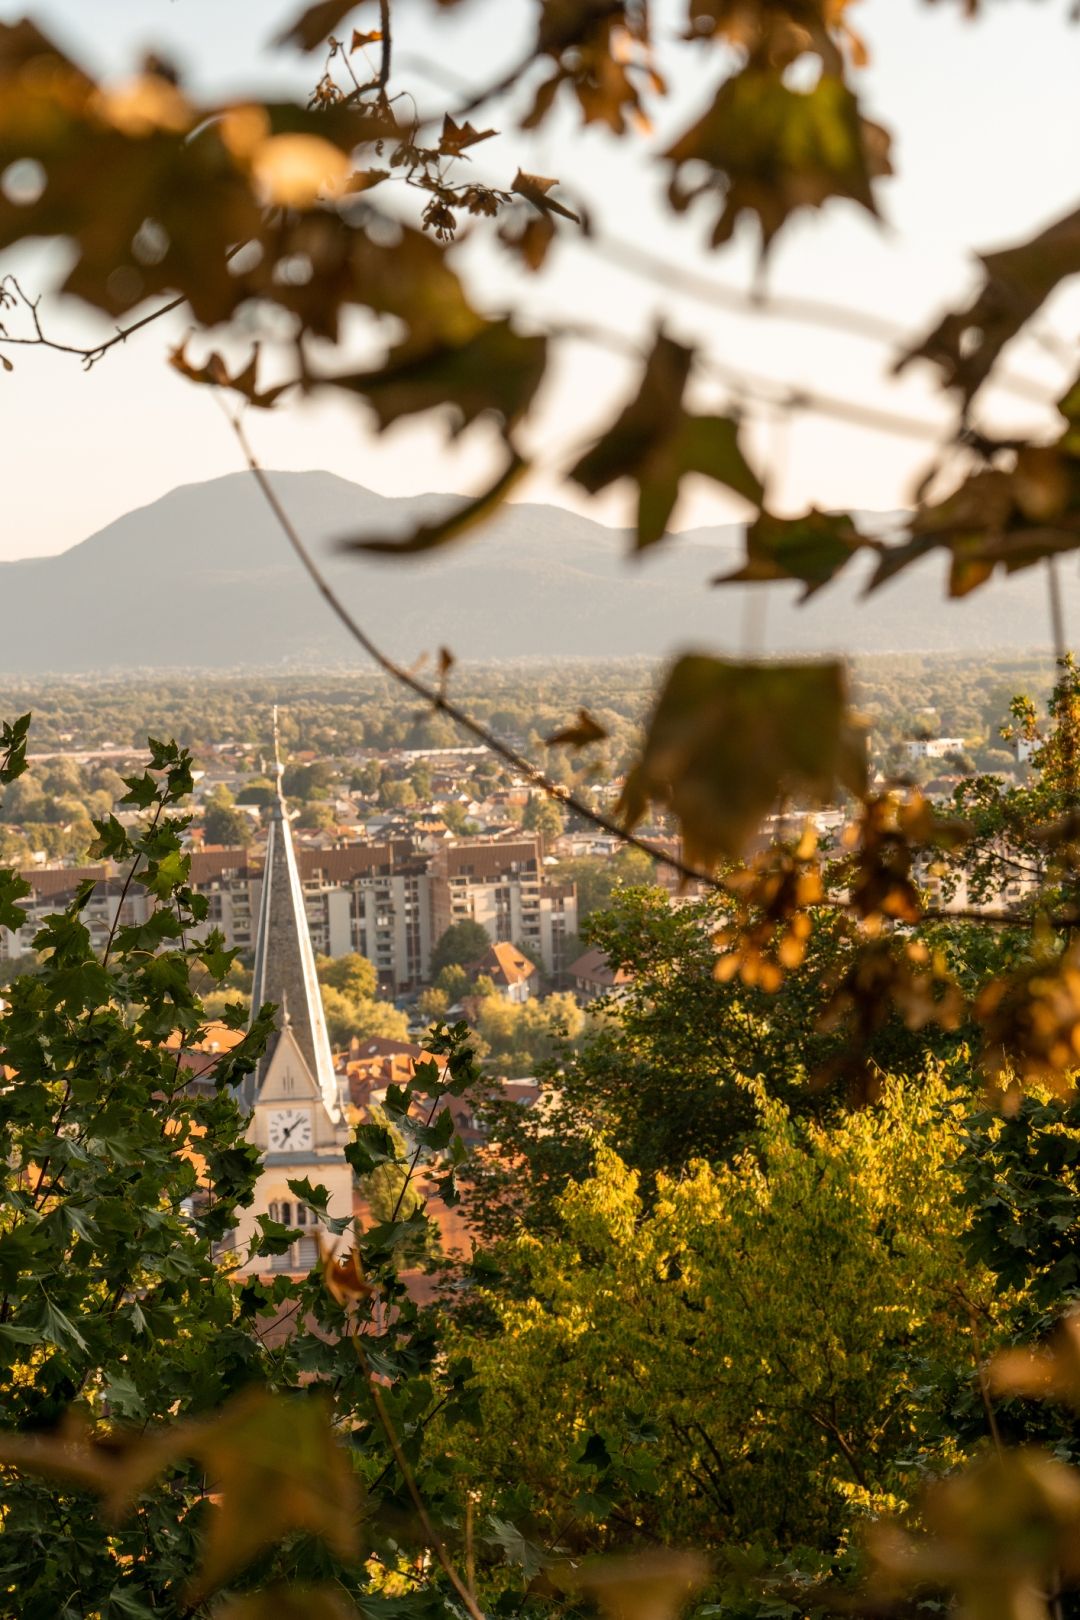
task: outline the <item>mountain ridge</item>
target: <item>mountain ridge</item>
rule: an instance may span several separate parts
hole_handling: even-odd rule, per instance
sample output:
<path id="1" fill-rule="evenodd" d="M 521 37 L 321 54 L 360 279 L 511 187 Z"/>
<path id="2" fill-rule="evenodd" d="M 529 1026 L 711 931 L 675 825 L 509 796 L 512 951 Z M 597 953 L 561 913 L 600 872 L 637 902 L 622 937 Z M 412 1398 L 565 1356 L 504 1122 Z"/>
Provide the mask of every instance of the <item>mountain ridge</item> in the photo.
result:
<path id="1" fill-rule="evenodd" d="M 929 559 L 864 600 L 865 572 L 853 569 L 800 608 L 797 585 L 708 587 L 741 556 L 742 529 L 734 525 L 681 531 L 643 556 L 633 556 L 627 534 L 560 507 L 518 503 L 506 507 L 482 530 L 423 558 L 376 558 L 339 552 L 332 543 L 348 533 L 404 533 L 417 518 L 429 518 L 461 499 L 450 495 L 382 496 L 329 472 L 278 472 L 269 475 L 291 517 L 346 604 L 394 657 L 408 662 L 442 644 L 466 659 L 661 656 L 693 644 L 736 655 L 747 653 L 987 652 L 1040 648 L 1050 643 L 1045 579 L 1040 569 L 992 583 L 960 604 L 945 598 L 942 558 Z M 0 674 L 112 673 L 131 668 L 313 667 L 355 659 L 357 649 L 311 585 L 249 473 L 240 472 L 178 487 L 119 518 L 60 554 L 0 562 Z M 1080 579 L 1062 578 L 1068 623 L 1080 615 Z"/>

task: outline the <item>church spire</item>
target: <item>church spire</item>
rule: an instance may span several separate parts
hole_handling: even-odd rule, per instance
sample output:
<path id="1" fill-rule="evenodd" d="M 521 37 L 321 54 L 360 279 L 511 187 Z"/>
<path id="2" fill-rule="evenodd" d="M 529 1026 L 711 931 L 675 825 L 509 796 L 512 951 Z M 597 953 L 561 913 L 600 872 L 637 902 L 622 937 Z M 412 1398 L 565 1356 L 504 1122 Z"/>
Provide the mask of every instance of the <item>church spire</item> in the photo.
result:
<path id="1" fill-rule="evenodd" d="M 265 1001 L 278 1004 L 277 1031 L 257 1071 L 245 1088 L 244 1101 L 252 1107 L 281 1030 L 287 1024 L 332 1119 L 339 1118 L 338 1093 L 290 825 L 283 792 L 277 705 L 273 709 L 273 728 L 276 794 L 270 820 L 258 923 L 252 993 L 252 1016 Z"/>

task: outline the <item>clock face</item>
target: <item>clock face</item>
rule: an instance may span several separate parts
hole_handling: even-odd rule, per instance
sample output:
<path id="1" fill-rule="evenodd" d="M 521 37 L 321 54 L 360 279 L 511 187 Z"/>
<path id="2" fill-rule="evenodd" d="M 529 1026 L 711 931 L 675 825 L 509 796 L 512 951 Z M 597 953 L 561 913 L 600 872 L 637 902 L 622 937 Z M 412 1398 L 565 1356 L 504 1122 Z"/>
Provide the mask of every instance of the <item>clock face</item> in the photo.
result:
<path id="1" fill-rule="evenodd" d="M 271 1150 L 277 1152 L 299 1151 L 309 1149 L 312 1144 L 312 1122 L 310 1112 L 299 1108 L 284 1108 L 271 1112 L 268 1121 L 268 1142 Z"/>

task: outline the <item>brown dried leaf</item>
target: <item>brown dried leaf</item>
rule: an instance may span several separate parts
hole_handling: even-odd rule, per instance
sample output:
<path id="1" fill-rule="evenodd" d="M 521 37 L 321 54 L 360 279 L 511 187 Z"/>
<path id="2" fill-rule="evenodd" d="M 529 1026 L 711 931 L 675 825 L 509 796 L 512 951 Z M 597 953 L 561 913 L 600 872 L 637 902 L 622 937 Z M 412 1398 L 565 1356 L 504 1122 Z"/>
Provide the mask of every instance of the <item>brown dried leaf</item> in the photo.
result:
<path id="1" fill-rule="evenodd" d="M 480 321 L 474 316 L 471 330 L 463 341 L 439 343 L 419 348 L 411 341 L 392 351 L 385 366 L 368 372 L 332 377 L 333 385 L 361 394 L 375 411 L 383 428 L 404 416 L 450 406 L 456 415 L 455 435 L 483 414 L 492 413 L 498 417 L 506 437 L 527 410 L 543 377 L 546 363 L 546 338 L 520 335 L 507 320 Z"/>
<path id="2" fill-rule="evenodd" d="M 1003 348 L 1023 327 L 1062 281 L 1080 271 L 1080 210 L 1073 211 L 1037 235 L 1009 249 L 981 256 L 985 281 L 973 302 L 965 309 L 947 314 L 922 343 L 901 358 L 897 369 L 924 358 L 942 368 L 946 386 L 957 389 L 966 407 L 987 378 Z"/>
<path id="3" fill-rule="evenodd" d="M 993 1088 L 997 1101 L 1009 1112 L 1018 1100 L 1016 1085 L 1036 1079 L 1062 1094 L 1073 1089 L 1080 1064 L 1080 942 L 1074 942 L 1056 956 L 1047 951 L 1029 966 L 991 981 L 978 993 L 973 1010 L 984 1031 L 982 1066 Z"/>
<path id="4" fill-rule="evenodd" d="M 555 731 L 544 739 L 547 746 L 564 745 L 577 748 L 605 740 L 609 735 L 606 729 L 583 707 L 579 707 L 576 720 L 571 724 Z"/>
<path id="5" fill-rule="evenodd" d="M 321 1258 L 324 1285 L 333 1298 L 340 1304 L 347 1307 L 354 1302 L 370 1297 L 375 1290 L 364 1278 L 358 1253 L 354 1248 L 341 1253 L 320 1238 Z"/>
<path id="6" fill-rule="evenodd" d="M 871 1590 L 885 1599 L 926 1587 L 950 1588 L 960 1596 L 963 1613 L 973 1620 L 1049 1620 L 1048 1593 L 1056 1588 L 1062 1574 L 1074 1575 L 1080 1566 L 1080 1475 L 1064 1464 L 1030 1447 L 994 1455 L 932 1486 L 925 1494 L 920 1516 L 927 1533 L 913 1536 L 893 1522 L 872 1527 L 867 1540 L 873 1565 Z"/>
<path id="7" fill-rule="evenodd" d="M 557 179 L 529 174 L 519 169 L 511 187 L 512 194 L 520 196 L 544 215 L 556 214 L 575 223 L 581 223 L 580 216 L 560 203 L 549 195 L 552 188 L 559 183 Z"/>
<path id="8" fill-rule="evenodd" d="M 469 121 L 459 126 L 448 112 L 444 116 L 438 151 L 445 156 L 459 156 L 464 149 L 491 138 L 497 133 L 493 128 L 478 132 Z"/>
<path id="9" fill-rule="evenodd" d="M 311 52 L 319 48 L 327 38 L 358 5 L 360 0 L 316 0 L 315 4 L 310 5 L 279 33 L 274 37 L 272 44 L 278 47 L 293 45 L 305 52 Z"/>
<path id="10" fill-rule="evenodd" d="M 800 599 L 804 601 L 832 580 L 859 550 L 869 547 L 877 548 L 877 542 L 861 535 L 849 515 L 811 510 L 799 518 L 781 519 L 763 511 L 745 533 L 746 560 L 738 570 L 712 578 L 713 585 L 799 579 L 806 586 Z"/>
<path id="11" fill-rule="evenodd" d="M 556 1565 L 546 1571 L 546 1577 L 557 1589 L 582 1593 L 591 1598 L 607 1620 L 675 1620 L 709 1577 L 711 1566 L 708 1557 L 697 1551 L 658 1548 L 644 1552 L 586 1559 L 579 1564 Z"/>
<path id="12" fill-rule="evenodd" d="M 246 1566 L 263 1550 L 297 1530 L 319 1537 L 344 1561 L 360 1556 L 358 1529 L 359 1495 L 356 1477 L 344 1451 L 333 1438 L 328 1402 L 316 1393 L 281 1397 L 256 1388 L 233 1398 L 215 1417 L 188 1430 L 187 1451 L 202 1463 L 217 1502 L 207 1518 L 200 1569 L 189 1588 L 187 1601 L 196 1604 Z"/>
<path id="13" fill-rule="evenodd" d="M 1074 1311 L 1062 1318 L 1048 1343 L 1034 1350 L 1017 1347 L 999 1351 L 989 1363 L 987 1374 L 990 1390 L 1001 1396 L 1021 1396 L 1061 1400 L 1080 1410 L 1080 1314 Z"/>
<path id="14" fill-rule="evenodd" d="M 638 484 L 637 548 L 642 549 L 663 539 L 683 477 L 694 472 L 710 477 L 756 505 L 763 497 L 762 485 L 744 458 L 738 443 L 739 425 L 733 418 L 691 415 L 682 404 L 693 361 L 693 351 L 659 333 L 646 365 L 637 397 L 628 404 L 596 444 L 575 465 L 569 475 L 592 494 L 624 476 Z"/>
<path id="15" fill-rule="evenodd" d="M 641 95 L 646 89 L 662 94 L 665 86 L 653 66 L 649 45 L 648 8 L 622 0 L 542 0 L 534 55 L 551 57 L 555 64 L 554 72 L 538 86 L 531 110 L 521 122 L 524 129 L 538 128 L 551 110 L 560 89 L 568 86 L 576 97 L 584 123 L 601 122 L 619 136 L 630 126 L 648 127 Z"/>
<path id="16" fill-rule="evenodd" d="M 832 197 L 849 198 L 876 215 L 871 180 L 891 172 L 888 157 L 889 139 L 883 128 L 861 117 L 854 95 L 838 77 L 825 72 L 811 91 L 789 89 L 779 72 L 750 65 L 722 84 L 710 109 L 668 149 L 665 155 L 675 170 L 669 193 L 673 206 L 681 212 L 700 196 L 718 194 L 722 205 L 711 239 L 713 247 L 729 240 L 742 213 L 752 214 L 759 220 L 764 251 L 790 216 L 800 208 L 819 208 Z M 681 176 L 684 166 L 706 164 L 712 175 L 684 187 Z"/>
<path id="17" fill-rule="evenodd" d="M 213 1620 L 357 1620 L 358 1612 L 337 1587 L 292 1584 L 274 1585 L 257 1592 L 231 1597 L 213 1610 Z"/>
<path id="18" fill-rule="evenodd" d="M 264 389 L 258 389 L 257 376 L 259 345 L 255 345 L 249 362 L 242 371 L 230 376 L 225 360 L 218 352 L 212 351 L 202 366 L 196 366 L 186 359 L 186 342 L 170 353 L 169 364 L 191 381 L 234 389 L 242 394 L 254 407 L 267 408 L 273 405 L 282 394 L 294 385 L 290 383 L 280 384 Z"/>
<path id="19" fill-rule="evenodd" d="M 507 466 L 491 486 L 476 497 L 455 508 L 443 518 L 431 523 L 421 524 L 405 537 L 348 537 L 337 541 L 338 548 L 345 551 L 362 551 L 387 555 L 413 555 L 432 550 L 456 540 L 491 517 L 503 504 L 511 491 L 529 470 L 526 462 L 515 453 Z"/>
<path id="20" fill-rule="evenodd" d="M 944 548 L 950 555 L 950 595 L 960 598 L 987 581 L 998 567 L 1011 574 L 1042 559 L 1080 547 L 1080 459 L 1067 448 L 1068 433 L 1060 444 L 1047 446 L 1025 445 L 1017 452 L 1013 469 L 981 468 L 967 477 L 957 490 L 939 502 L 922 504 L 912 522 L 909 540 L 881 549 L 880 561 L 868 588 L 873 590 L 935 548 Z"/>
<path id="21" fill-rule="evenodd" d="M 642 820 L 651 802 L 671 811 L 679 821 L 688 859 L 710 865 L 722 856 L 737 857 L 782 792 L 821 802 L 834 800 L 841 786 L 860 794 L 865 784 L 865 741 L 848 716 L 846 672 L 839 663 L 798 663 L 742 664 L 700 655 L 686 655 L 673 664 L 654 710 L 640 757 L 628 774 L 618 809 L 628 827 Z"/>

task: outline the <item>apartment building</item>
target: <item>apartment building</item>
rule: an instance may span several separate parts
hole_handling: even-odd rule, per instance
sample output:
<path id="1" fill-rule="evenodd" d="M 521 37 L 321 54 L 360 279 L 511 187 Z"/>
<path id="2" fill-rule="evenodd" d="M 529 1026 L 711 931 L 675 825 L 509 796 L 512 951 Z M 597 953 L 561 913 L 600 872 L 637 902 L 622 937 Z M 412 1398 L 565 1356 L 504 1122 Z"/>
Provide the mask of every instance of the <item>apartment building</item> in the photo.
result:
<path id="1" fill-rule="evenodd" d="M 92 866 L 55 868 L 34 868 L 22 874 L 32 888 L 32 894 L 18 903 L 26 914 L 26 920 L 18 930 L 0 929 L 0 960 L 13 959 L 32 952 L 34 939 L 46 917 L 63 910 L 74 901 L 81 885 L 93 881 L 95 887 L 81 914 L 95 950 L 102 954 L 112 932 L 118 927 L 134 926 L 146 921 L 155 902 L 144 891 L 132 885 L 124 894 L 124 875 L 110 863 Z"/>
<path id="2" fill-rule="evenodd" d="M 424 981 L 433 942 L 426 859 L 407 839 L 382 843 L 296 849 L 296 860 L 311 941 L 316 952 L 334 957 L 357 951 L 376 965 L 381 993 L 391 995 L 410 990 Z M 262 860 L 241 850 L 205 850 L 192 853 L 192 885 L 210 900 L 206 928 L 219 927 L 229 945 L 248 951 L 254 948 L 253 919 L 259 915 L 262 886 Z"/>
<path id="3" fill-rule="evenodd" d="M 481 924 L 494 944 L 505 940 L 519 945 L 551 975 L 560 975 L 566 966 L 564 943 L 567 937 L 576 935 L 578 923 L 576 885 L 550 879 L 543 869 L 539 839 L 532 836 L 515 839 L 473 839 L 441 846 L 430 858 L 432 929 L 436 941 L 450 925 L 468 919 Z"/>
<path id="4" fill-rule="evenodd" d="M 440 847 L 433 856 L 406 839 L 323 848 L 296 848 L 295 856 L 311 942 L 316 952 L 337 957 L 356 950 L 375 965 L 382 995 L 409 993 L 426 982 L 432 946 L 450 923 L 470 916 L 483 925 L 493 943 L 508 941 L 520 945 L 552 975 L 565 968 L 563 940 L 578 930 L 575 885 L 551 881 L 543 871 L 538 841 L 531 837 L 508 842 L 475 839 Z M 208 900 L 208 914 L 201 932 L 219 929 L 229 947 L 253 953 L 263 885 L 262 856 L 241 849 L 210 849 L 191 852 L 191 885 Z M 123 878 L 109 867 L 35 869 L 25 874 L 34 892 L 24 904 L 28 921 L 15 933 L 0 929 L 0 959 L 29 952 L 42 917 L 68 903 L 82 882 L 93 877 L 99 884 L 84 914 L 97 948 L 103 948 L 120 902 Z M 123 898 L 121 923 L 144 921 L 149 901 L 137 884 Z"/>

